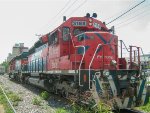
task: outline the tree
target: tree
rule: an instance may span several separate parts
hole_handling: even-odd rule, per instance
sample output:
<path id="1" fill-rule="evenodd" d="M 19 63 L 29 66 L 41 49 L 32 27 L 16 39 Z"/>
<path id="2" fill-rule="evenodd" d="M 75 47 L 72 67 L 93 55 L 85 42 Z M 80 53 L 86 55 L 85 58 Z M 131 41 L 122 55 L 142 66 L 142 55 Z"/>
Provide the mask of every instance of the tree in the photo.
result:
<path id="1" fill-rule="evenodd" d="M 5 72 L 7 72 L 8 68 L 8 64 L 9 64 L 6 60 L 2 62 L 1 65 L 5 67 Z"/>

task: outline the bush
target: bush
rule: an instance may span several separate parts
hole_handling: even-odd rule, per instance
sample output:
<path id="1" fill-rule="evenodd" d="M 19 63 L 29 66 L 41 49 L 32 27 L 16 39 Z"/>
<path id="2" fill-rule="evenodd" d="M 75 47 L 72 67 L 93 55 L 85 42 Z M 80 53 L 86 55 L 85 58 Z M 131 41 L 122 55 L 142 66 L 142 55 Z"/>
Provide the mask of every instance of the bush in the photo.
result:
<path id="1" fill-rule="evenodd" d="M 7 94 L 9 98 L 12 102 L 13 106 L 18 106 L 19 101 L 22 101 L 22 98 L 15 93 L 11 91 L 7 92 Z"/>
<path id="2" fill-rule="evenodd" d="M 0 87 L 0 106 L 1 106 L 0 110 L 4 108 L 5 113 L 13 113 L 13 111 L 8 102 L 7 101 L 7 100 L 2 91 Z M 1 110 L 0 113 L 2 112 Z"/>
<path id="3" fill-rule="evenodd" d="M 47 100 L 49 97 L 49 93 L 47 91 L 43 91 L 40 95 L 44 100 Z"/>
<path id="4" fill-rule="evenodd" d="M 41 105 L 41 99 L 38 97 L 34 97 L 32 100 L 32 104 L 35 105 Z"/>
<path id="5" fill-rule="evenodd" d="M 107 105 L 102 102 L 99 102 L 99 103 L 96 110 L 97 112 L 98 113 L 112 113 L 111 108 L 111 107 Z"/>
<path id="6" fill-rule="evenodd" d="M 138 110 L 141 110 L 145 112 L 146 113 L 150 113 L 150 99 L 149 97 L 149 101 L 146 105 L 135 108 Z"/>
<path id="7" fill-rule="evenodd" d="M 56 110 L 56 113 L 68 113 L 64 108 L 60 108 Z"/>
<path id="8" fill-rule="evenodd" d="M 14 102 L 19 101 L 23 101 L 21 100 L 23 99 L 16 94 L 13 93 L 8 95 L 11 101 Z"/>

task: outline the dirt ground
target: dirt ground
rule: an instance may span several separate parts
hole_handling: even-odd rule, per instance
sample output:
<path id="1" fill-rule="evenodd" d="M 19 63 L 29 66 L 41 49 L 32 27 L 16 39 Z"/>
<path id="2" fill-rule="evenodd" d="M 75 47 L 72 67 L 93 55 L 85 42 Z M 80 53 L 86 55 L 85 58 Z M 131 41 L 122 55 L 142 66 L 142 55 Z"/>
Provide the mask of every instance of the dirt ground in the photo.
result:
<path id="1" fill-rule="evenodd" d="M 3 105 L 0 105 L 0 113 L 4 113 L 4 109 Z"/>

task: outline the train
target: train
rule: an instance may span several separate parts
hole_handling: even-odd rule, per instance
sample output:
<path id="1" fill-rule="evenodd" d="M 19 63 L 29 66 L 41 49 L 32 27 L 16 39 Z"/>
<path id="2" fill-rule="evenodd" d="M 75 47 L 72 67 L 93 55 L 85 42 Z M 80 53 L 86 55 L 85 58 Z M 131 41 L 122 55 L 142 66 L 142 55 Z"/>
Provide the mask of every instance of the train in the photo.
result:
<path id="1" fill-rule="evenodd" d="M 72 17 L 66 20 L 65 16 L 63 23 L 52 31 L 48 33 L 41 36 L 28 51 L 21 54 L 13 58 L 9 63 L 9 77 L 18 81 L 22 83 L 28 83 L 42 88 L 50 92 L 55 92 L 53 93 L 59 94 L 65 98 L 71 99 L 74 101 L 93 107 L 97 106 L 101 102 L 102 102 L 114 109 L 119 109 L 130 108 L 147 104 L 149 100 L 149 89 L 146 84 L 147 76 L 145 72 L 141 67 L 140 55 L 141 53 L 141 48 L 137 46 L 131 46 L 127 47 L 123 41 L 118 39 L 118 36 L 114 32 L 114 25 L 109 29 L 104 22 L 97 19 L 97 14 L 93 13 L 92 17 L 88 14 L 82 17 Z M 129 56 L 124 56 L 123 51 L 125 51 L 125 47 Z"/>
<path id="2" fill-rule="evenodd" d="M 1 65 L 0 66 L 0 75 L 6 74 L 5 73 L 5 67 Z"/>

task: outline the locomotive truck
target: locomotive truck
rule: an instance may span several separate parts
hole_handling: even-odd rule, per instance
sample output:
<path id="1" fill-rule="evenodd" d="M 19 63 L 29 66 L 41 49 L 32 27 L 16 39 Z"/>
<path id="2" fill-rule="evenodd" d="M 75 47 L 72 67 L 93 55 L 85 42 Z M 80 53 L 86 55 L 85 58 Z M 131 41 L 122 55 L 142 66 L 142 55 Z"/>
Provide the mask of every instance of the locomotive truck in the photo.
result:
<path id="1" fill-rule="evenodd" d="M 10 61 L 9 66 L 10 72 L 9 76 L 23 83 L 29 83 L 45 89 L 51 92 L 54 92 L 61 95 L 66 98 L 72 99 L 79 102 L 89 105 L 96 106 L 100 102 L 104 102 L 112 108 L 129 108 L 137 106 L 141 106 L 147 103 L 149 97 L 149 93 L 148 89 L 146 85 L 146 78 L 147 76 L 140 66 L 140 54 L 141 48 L 137 46 L 132 46 L 126 47 L 122 40 L 118 40 L 118 36 L 113 33 L 114 29 L 108 29 L 104 22 L 102 22 L 93 17 L 87 15 L 84 17 L 72 17 L 65 21 L 58 27 L 52 31 L 40 37 L 38 41 L 30 48 L 28 52 L 23 53 L 15 57 Z M 125 47 L 129 55 L 124 57 L 123 53 Z M 129 58 L 128 60 L 125 58 Z"/>

